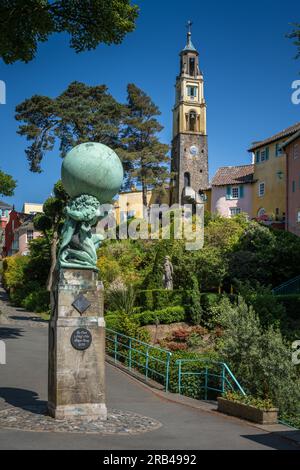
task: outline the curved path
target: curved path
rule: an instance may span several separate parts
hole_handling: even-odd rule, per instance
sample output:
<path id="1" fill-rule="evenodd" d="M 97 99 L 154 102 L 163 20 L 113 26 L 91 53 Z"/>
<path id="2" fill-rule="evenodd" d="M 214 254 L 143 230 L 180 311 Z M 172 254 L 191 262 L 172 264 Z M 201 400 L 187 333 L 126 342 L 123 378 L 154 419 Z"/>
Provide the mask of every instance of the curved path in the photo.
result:
<path id="1" fill-rule="evenodd" d="M 295 449 L 296 447 L 275 433 L 270 434 L 239 420 L 198 409 L 194 409 L 188 406 L 171 402 L 156 394 L 150 389 L 111 365 L 107 365 L 107 396 L 109 408 L 133 412 L 156 419 L 162 423 L 161 428 L 147 433 L 133 436 L 116 435 L 112 436 L 22 431 L 10 429 L 0 429 L 0 449 L 148 449 L 267 449 Z M 47 328 L 32 326 L 30 320 L 22 320 L 0 325 L 0 339 L 5 341 L 7 348 L 7 365 L 0 365 L 0 410 L 11 405 L 22 407 L 28 405 L 43 403 L 47 400 Z"/>

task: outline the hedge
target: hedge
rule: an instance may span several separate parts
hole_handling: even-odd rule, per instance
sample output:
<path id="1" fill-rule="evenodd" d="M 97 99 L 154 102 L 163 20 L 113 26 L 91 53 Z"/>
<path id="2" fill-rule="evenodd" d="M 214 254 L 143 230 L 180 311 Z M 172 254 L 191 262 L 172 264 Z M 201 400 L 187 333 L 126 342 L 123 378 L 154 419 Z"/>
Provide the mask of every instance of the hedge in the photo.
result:
<path id="1" fill-rule="evenodd" d="M 136 304 L 146 310 L 157 310 L 172 306 L 182 305 L 184 304 L 185 292 L 184 290 L 177 290 L 155 289 L 150 290 L 142 290 L 137 293 Z"/>
<path id="2" fill-rule="evenodd" d="M 185 311 L 184 307 L 180 306 L 174 306 L 172 307 L 167 307 L 161 310 L 147 311 L 141 312 L 143 313 L 133 315 L 133 318 L 137 320 L 141 326 L 152 324 L 156 324 L 157 322 L 160 324 L 169 324 L 174 323 L 181 322 L 185 320 Z"/>
<path id="3" fill-rule="evenodd" d="M 168 324 L 180 322 L 185 321 L 185 311 L 184 307 L 178 306 L 168 307 L 164 309 L 151 311 L 145 311 L 141 313 L 131 315 L 130 318 L 140 326 L 150 325 L 156 324 L 157 320 L 161 324 Z M 118 331 L 118 313 L 111 313 L 105 316 L 106 324 L 107 328 L 113 329 Z"/>

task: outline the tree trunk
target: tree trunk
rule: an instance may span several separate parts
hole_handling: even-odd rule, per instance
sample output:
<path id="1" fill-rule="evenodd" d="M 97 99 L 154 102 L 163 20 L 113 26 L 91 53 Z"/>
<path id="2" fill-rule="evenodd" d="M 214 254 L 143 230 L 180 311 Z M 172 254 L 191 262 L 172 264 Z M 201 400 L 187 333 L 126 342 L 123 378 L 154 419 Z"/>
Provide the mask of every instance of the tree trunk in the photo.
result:
<path id="1" fill-rule="evenodd" d="M 53 237 L 51 244 L 51 264 L 49 273 L 47 281 L 47 291 L 51 291 L 53 279 L 53 274 L 56 266 L 57 258 L 57 250 L 58 234 L 57 230 L 54 230 Z"/>
<path id="2" fill-rule="evenodd" d="M 142 183 L 142 196 L 143 208 L 143 212 L 144 218 L 148 217 L 148 209 L 147 192 L 147 186 L 143 181 Z"/>

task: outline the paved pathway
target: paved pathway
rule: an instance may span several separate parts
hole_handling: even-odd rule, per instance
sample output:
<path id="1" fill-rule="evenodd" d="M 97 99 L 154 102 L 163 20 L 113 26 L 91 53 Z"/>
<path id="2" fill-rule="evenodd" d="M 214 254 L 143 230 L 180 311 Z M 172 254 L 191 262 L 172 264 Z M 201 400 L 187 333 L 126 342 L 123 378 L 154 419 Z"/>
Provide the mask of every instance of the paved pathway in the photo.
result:
<path id="1" fill-rule="evenodd" d="M 292 444 L 278 436 L 264 432 L 241 421 L 170 402 L 156 395 L 150 390 L 111 365 L 107 365 L 107 387 L 108 407 L 137 413 L 154 418 L 162 423 L 162 428 L 147 433 L 134 436 L 107 436 L 43 432 L 39 433 L 8 429 L 0 429 L 0 449 L 109 449 L 214 449 L 296 449 Z M 47 328 L 32 326 L 31 321 L 22 319 L 11 324 L 0 324 L 0 338 L 7 343 L 7 365 L 0 365 L 0 409 L 12 405 L 21 407 L 45 402 L 47 398 Z M 30 321 L 28 327 L 26 321 Z"/>

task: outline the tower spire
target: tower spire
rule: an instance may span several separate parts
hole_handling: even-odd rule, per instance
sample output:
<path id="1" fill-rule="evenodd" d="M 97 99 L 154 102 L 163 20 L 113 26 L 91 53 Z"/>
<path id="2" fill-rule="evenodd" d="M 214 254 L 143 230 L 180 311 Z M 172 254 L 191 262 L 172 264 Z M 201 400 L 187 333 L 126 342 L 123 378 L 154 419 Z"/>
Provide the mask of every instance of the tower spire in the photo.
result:
<path id="1" fill-rule="evenodd" d="M 193 22 L 190 20 L 189 20 L 186 25 L 187 31 L 187 43 L 183 51 L 196 51 L 196 50 L 192 42 L 191 35 L 192 37 L 192 28 Z"/>

